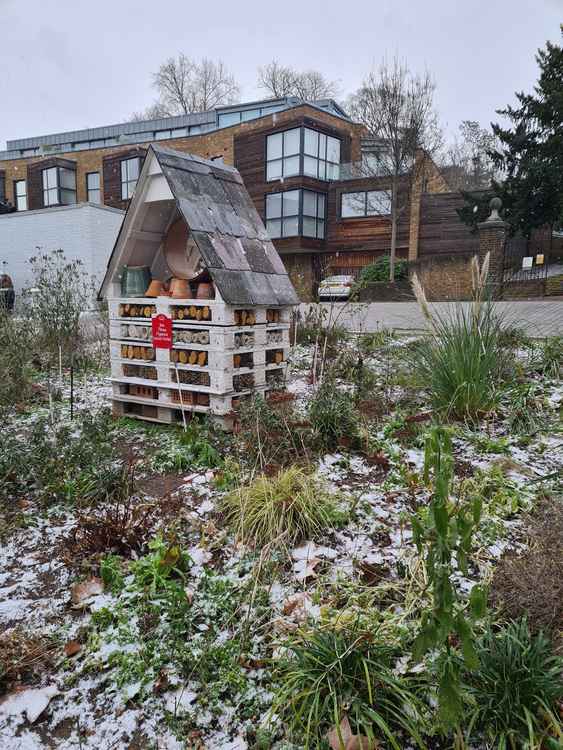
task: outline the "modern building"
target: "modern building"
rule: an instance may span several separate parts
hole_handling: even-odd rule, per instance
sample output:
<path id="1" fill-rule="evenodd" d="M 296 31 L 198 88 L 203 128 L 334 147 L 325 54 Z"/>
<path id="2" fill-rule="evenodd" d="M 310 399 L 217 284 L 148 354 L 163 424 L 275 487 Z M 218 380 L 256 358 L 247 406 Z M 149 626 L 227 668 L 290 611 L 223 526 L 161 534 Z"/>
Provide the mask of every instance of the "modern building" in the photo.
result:
<path id="1" fill-rule="evenodd" d="M 202 113 L 12 140 L 0 155 L 0 204 L 11 204 L 18 213 L 86 202 L 124 210 L 129 205 L 148 145 L 161 140 L 165 146 L 236 166 L 302 298 L 309 298 L 319 280 L 329 273 L 353 273 L 390 249 L 391 235 L 389 180 L 369 167 L 381 146 L 367 137 L 364 128 L 351 120 L 336 102 L 329 100 L 309 102 L 291 97 L 219 108 Z M 413 261 L 418 258 L 422 195 L 447 191 L 449 187 L 432 161 L 421 156 L 423 167 L 412 180 L 405 174 L 400 188 L 404 197 L 398 232 L 398 255 Z M 0 215 L 0 222 L 11 220 L 12 214 Z M 0 236 L 0 261 L 5 250 Z"/>

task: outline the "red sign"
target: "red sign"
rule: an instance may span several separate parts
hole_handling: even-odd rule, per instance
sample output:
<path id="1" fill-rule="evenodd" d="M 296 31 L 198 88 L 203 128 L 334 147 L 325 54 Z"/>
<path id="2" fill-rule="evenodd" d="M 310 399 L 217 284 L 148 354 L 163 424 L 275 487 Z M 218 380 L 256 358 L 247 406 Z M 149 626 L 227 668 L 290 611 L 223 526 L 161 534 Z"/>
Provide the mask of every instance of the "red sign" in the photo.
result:
<path id="1" fill-rule="evenodd" d="M 152 318 L 152 340 L 153 348 L 170 349 L 172 348 L 172 319 L 164 314 L 160 314 Z"/>

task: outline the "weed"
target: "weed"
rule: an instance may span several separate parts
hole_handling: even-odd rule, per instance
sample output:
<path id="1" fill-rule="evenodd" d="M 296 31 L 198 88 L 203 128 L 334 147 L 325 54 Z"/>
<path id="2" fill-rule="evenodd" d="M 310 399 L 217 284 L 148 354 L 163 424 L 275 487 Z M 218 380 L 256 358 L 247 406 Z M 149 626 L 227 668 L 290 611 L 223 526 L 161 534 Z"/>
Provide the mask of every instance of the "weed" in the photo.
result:
<path id="1" fill-rule="evenodd" d="M 185 432 L 179 432 L 173 435 L 168 445 L 156 452 L 152 459 L 151 468 L 154 472 L 161 474 L 171 472 L 184 472 L 191 469 L 212 468 L 218 466 L 221 462 L 220 454 L 210 441 L 211 437 L 208 426 L 194 419 L 190 421 Z"/>
<path id="2" fill-rule="evenodd" d="M 168 580 L 173 577 L 183 579 L 188 568 L 191 563 L 191 559 L 187 553 L 183 552 L 177 543 L 164 540 L 161 536 L 156 536 L 148 545 L 150 553 L 132 564 L 132 568 L 137 585 L 154 593 L 165 590 Z"/>
<path id="3" fill-rule="evenodd" d="M 331 726 L 339 726 L 342 720 L 347 717 L 354 733 L 367 737 L 366 746 L 373 747 L 383 740 L 396 750 L 405 745 L 397 733 L 401 730 L 422 746 L 419 730 L 421 722 L 420 703 L 412 686 L 394 675 L 392 669 L 396 652 L 372 632 L 364 633 L 354 627 L 337 631 L 318 629 L 294 637 L 285 644 L 287 653 L 277 666 L 275 676 L 280 685 L 274 701 L 273 709 L 289 726 L 299 745 L 305 747 L 324 747 L 323 738 Z"/>
<path id="4" fill-rule="evenodd" d="M 121 568 L 121 558 L 116 555 L 107 555 L 100 561 L 100 574 L 106 588 L 115 593 L 119 592 L 123 589 L 124 581 L 124 577 Z"/>
<path id="5" fill-rule="evenodd" d="M 495 438 L 484 433 L 471 432 L 467 431 L 464 436 L 475 446 L 480 453 L 489 454 L 507 454 L 510 450 L 508 439 L 503 437 Z"/>
<path id="6" fill-rule="evenodd" d="M 541 633 L 536 636 L 531 636 L 526 619 L 522 619 L 495 630 L 489 627 L 477 643 L 479 669 L 464 676 L 475 707 L 470 712 L 467 729 L 468 739 L 476 732 L 482 732 L 489 742 L 499 749 L 524 747 L 541 748 L 549 735 L 554 736 L 561 742 L 563 735 L 558 715 L 558 703 L 563 697 L 563 658 L 554 656 L 549 642 Z"/>
<path id="7" fill-rule="evenodd" d="M 375 282 L 389 282 L 390 255 L 384 255 L 379 257 L 376 261 L 364 267 L 361 272 L 358 279 L 358 286 L 363 287 Z M 395 261 L 395 281 L 406 279 L 408 274 L 408 264 L 406 260 L 399 259 Z"/>
<path id="8" fill-rule="evenodd" d="M 243 486 L 228 494 L 223 500 L 223 510 L 227 522 L 231 524 L 243 540 L 259 546 L 284 544 L 290 547 L 300 540 L 313 538 L 342 522 L 343 514 L 338 508 L 337 499 L 329 493 L 321 480 L 297 467 L 292 467 L 272 477 L 260 476 L 247 486 Z"/>

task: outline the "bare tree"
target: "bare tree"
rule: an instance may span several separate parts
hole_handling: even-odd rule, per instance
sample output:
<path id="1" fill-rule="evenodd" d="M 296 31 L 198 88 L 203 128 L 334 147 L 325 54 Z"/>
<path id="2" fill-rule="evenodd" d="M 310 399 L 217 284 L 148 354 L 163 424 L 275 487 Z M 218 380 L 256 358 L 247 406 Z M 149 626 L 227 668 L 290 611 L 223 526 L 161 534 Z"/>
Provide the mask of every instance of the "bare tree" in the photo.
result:
<path id="1" fill-rule="evenodd" d="M 147 119 L 206 111 L 221 105 L 233 104 L 240 95 L 239 86 L 222 61 L 215 61 L 205 58 L 198 62 L 181 53 L 176 58 L 172 57 L 165 61 L 153 75 L 153 86 L 158 93 L 158 100 L 144 112 L 136 113 L 137 119 Z"/>
<path id="2" fill-rule="evenodd" d="M 488 154 L 497 148 L 498 142 L 494 134 L 490 131 L 481 127 L 478 122 L 464 119 L 459 126 L 459 136 L 447 149 L 441 163 L 442 170 L 450 186 L 455 189 L 462 190 L 484 189 L 490 187 L 492 180 L 498 177 L 494 163 Z"/>
<path id="3" fill-rule="evenodd" d="M 320 72 L 313 70 L 297 71 L 291 67 L 282 65 L 278 61 L 274 60 L 265 66 L 258 68 L 258 86 L 271 94 L 274 98 L 281 98 L 289 96 L 295 96 L 307 101 L 338 96 L 338 86 L 336 82 L 330 81 Z"/>
<path id="4" fill-rule="evenodd" d="M 388 177 L 390 184 L 391 243 L 390 252 L 390 281 L 394 281 L 399 218 L 407 207 L 410 191 L 399 189 L 421 178 L 428 161 L 441 145 L 441 133 L 434 105 L 435 85 L 428 71 L 423 75 L 415 75 L 411 73 L 406 63 L 395 56 L 392 62 L 383 61 L 378 70 L 370 73 L 364 81 L 362 86 L 348 101 L 351 116 L 364 125 L 372 138 L 374 146 L 370 158 L 363 161 L 361 167 L 365 175 Z"/>

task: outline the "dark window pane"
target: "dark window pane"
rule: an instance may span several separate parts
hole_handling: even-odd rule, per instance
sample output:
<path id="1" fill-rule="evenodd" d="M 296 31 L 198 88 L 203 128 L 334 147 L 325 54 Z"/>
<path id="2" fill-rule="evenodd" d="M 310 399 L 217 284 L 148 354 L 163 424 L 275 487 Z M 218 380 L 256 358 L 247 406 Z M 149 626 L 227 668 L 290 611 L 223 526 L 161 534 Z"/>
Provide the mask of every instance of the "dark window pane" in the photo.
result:
<path id="1" fill-rule="evenodd" d="M 274 220 L 268 220 L 266 226 L 268 234 L 270 238 L 277 238 L 281 237 L 281 220 L 278 219 Z"/>
<path id="2" fill-rule="evenodd" d="M 283 220 L 283 237 L 298 236 L 298 216 L 291 218 Z"/>

